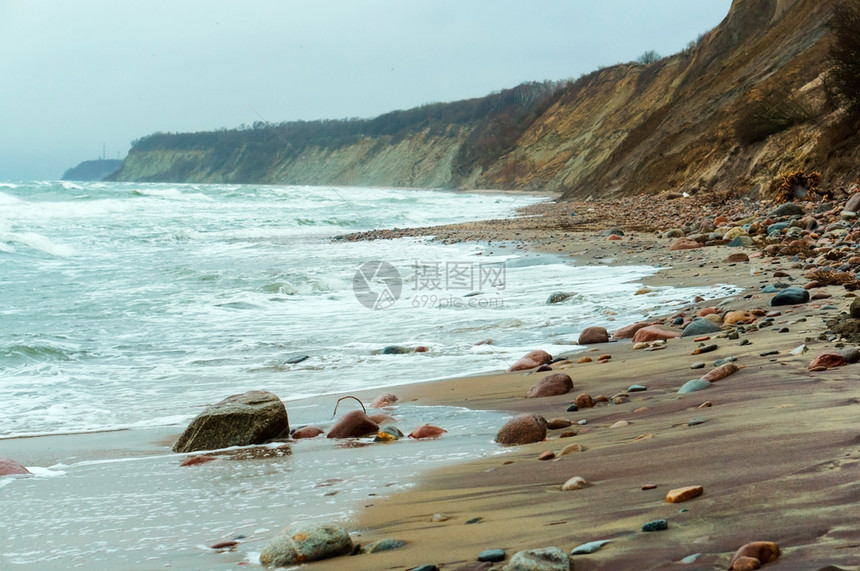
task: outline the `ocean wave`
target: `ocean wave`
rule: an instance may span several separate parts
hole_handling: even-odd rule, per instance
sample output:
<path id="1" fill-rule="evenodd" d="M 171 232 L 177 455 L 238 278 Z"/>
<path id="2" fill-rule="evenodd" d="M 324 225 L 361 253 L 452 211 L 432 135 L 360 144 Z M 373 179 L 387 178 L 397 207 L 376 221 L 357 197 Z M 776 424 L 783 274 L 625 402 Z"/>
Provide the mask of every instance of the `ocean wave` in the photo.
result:
<path id="1" fill-rule="evenodd" d="M 73 256 L 78 252 L 72 247 L 67 245 L 55 243 L 51 239 L 44 235 L 32 232 L 23 232 L 19 233 L 11 232 L 3 232 L 0 227 L 0 250 L 10 253 L 15 253 L 17 250 L 13 244 L 19 244 L 28 248 L 59 257 L 69 257 Z"/>

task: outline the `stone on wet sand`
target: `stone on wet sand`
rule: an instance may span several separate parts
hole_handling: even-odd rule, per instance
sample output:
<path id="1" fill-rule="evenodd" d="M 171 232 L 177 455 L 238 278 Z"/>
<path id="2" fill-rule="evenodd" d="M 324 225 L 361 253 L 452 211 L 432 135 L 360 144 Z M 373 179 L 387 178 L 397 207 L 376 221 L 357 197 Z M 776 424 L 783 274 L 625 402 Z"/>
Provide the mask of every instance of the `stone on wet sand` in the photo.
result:
<path id="1" fill-rule="evenodd" d="M 588 482 L 583 478 L 579 476 L 574 476 L 566 481 L 561 487 L 562 491 L 569 491 L 582 489 L 588 485 Z"/>
<path id="2" fill-rule="evenodd" d="M 722 331 L 722 327 L 719 325 L 708 319 L 700 318 L 702 319 L 697 319 L 689 323 L 684 329 L 681 335 L 683 337 L 696 337 Z"/>
<path id="3" fill-rule="evenodd" d="M 577 409 L 588 408 L 592 408 L 595 403 L 594 399 L 590 395 L 583 393 L 576 397 L 575 402 Z"/>
<path id="4" fill-rule="evenodd" d="M 668 492 L 666 496 L 666 502 L 671 503 L 678 503 L 683 502 L 700 495 L 703 493 L 703 486 L 688 486 L 685 487 L 673 489 Z"/>
<path id="5" fill-rule="evenodd" d="M 694 249 L 701 247 L 697 241 L 681 237 L 683 238 L 678 238 L 670 245 L 669 250 L 672 251 Z"/>
<path id="6" fill-rule="evenodd" d="M 565 552 L 556 547 L 548 547 L 544 548 L 521 551 L 514 554 L 506 568 L 507 571 L 571 571 L 572 567 L 569 558 Z"/>
<path id="7" fill-rule="evenodd" d="M 742 571 L 758 569 L 762 565 L 774 561 L 780 557 L 780 549 L 776 543 L 770 542 L 752 542 L 744 545 L 737 550 L 731 560 L 729 570 L 732 571 Z"/>
<path id="8" fill-rule="evenodd" d="M 772 306 L 780 306 L 804 304 L 810 301 L 810 296 L 809 291 L 800 287 L 789 287 L 784 289 L 783 289 L 772 298 L 770 304 Z"/>
<path id="9" fill-rule="evenodd" d="M 666 530 L 668 528 L 668 524 L 667 520 L 663 519 L 659 519 L 648 522 L 642 526 L 642 532 L 649 532 Z"/>
<path id="10" fill-rule="evenodd" d="M 504 549 L 488 549 L 490 550 L 485 550 L 480 553 L 477 558 L 479 562 L 499 562 L 504 561 L 506 555 Z"/>
<path id="11" fill-rule="evenodd" d="M 566 418 L 556 417 L 549 420 L 548 423 L 547 428 L 551 430 L 559 429 L 564 428 L 571 426 L 572 422 Z"/>
<path id="12" fill-rule="evenodd" d="M 339 526 L 332 524 L 304 524 L 286 528 L 277 536 L 269 541 L 264 548 L 260 556 L 261 563 L 265 566 L 272 567 L 281 567 L 306 563 L 348 554 L 353 551 L 353 542 L 346 530 Z"/>
<path id="13" fill-rule="evenodd" d="M 588 554 L 594 553 L 599 550 L 605 545 L 611 542 L 611 540 L 596 540 L 580 545 L 576 547 L 572 550 L 571 555 L 575 555 Z"/>
<path id="14" fill-rule="evenodd" d="M 848 363 L 846 359 L 842 354 L 834 352 L 826 352 L 819 355 L 809 364 L 808 369 L 811 370 L 817 370 L 834 368 L 847 365 Z"/>
<path id="15" fill-rule="evenodd" d="M 650 325 L 652 325 L 648 322 L 638 322 L 620 328 L 614 331 L 613 336 L 614 339 L 628 339 L 633 338 L 637 331 Z"/>
<path id="16" fill-rule="evenodd" d="M 264 443 L 289 433 L 289 425 L 287 412 L 283 403 L 275 394 L 265 391 L 251 391 L 241 394 L 233 395 L 207 408 L 192 421 L 173 446 L 173 451 L 181 453 L 202 450 L 211 450 L 237 446 L 245 446 Z"/>
<path id="17" fill-rule="evenodd" d="M 561 373 L 555 373 L 545 377 L 532 386 L 526 395 L 526 398 L 538 398 L 562 395 L 571 391 L 574 385 L 571 378 L 567 374 Z"/>
<path id="18" fill-rule="evenodd" d="M 678 391 L 679 394 L 685 394 L 694 392 L 708 388 L 712 385 L 710 382 L 702 378 L 698 378 L 686 382 Z"/>
<path id="19" fill-rule="evenodd" d="M 313 438 L 325 432 L 321 428 L 314 426 L 305 426 L 295 430 L 291 434 L 292 438 L 297 439 Z"/>
<path id="20" fill-rule="evenodd" d="M 371 408 L 381 408 L 389 406 L 397 402 L 398 398 L 397 396 L 391 393 L 383 393 L 374 398 L 370 405 Z"/>
<path id="21" fill-rule="evenodd" d="M 680 331 L 667 329 L 654 325 L 650 325 L 640 329 L 634 334 L 633 343 L 650 342 L 661 340 L 666 340 L 682 336 Z"/>
<path id="22" fill-rule="evenodd" d="M 18 462 L 14 460 L 2 457 L 0 457 L 0 476 L 30 474 L 31 472 Z"/>
<path id="23" fill-rule="evenodd" d="M 396 539 L 386 538 L 369 543 L 361 549 L 361 552 L 366 554 L 383 552 L 397 549 L 405 545 L 405 541 Z"/>
<path id="24" fill-rule="evenodd" d="M 542 365 L 549 364 L 552 360 L 552 356 L 547 352 L 540 350 L 534 350 L 521 358 L 513 365 L 508 370 L 508 372 L 513 372 L 526 370 L 538 367 Z"/>
<path id="25" fill-rule="evenodd" d="M 438 438 L 447 431 L 439 427 L 427 424 L 425 424 L 411 431 L 408 437 L 415 439 Z"/>
<path id="26" fill-rule="evenodd" d="M 587 345 L 605 343 L 609 341 L 608 331 L 603 327 L 595 326 L 584 328 L 584 330 L 580 333 L 578 340 L 578 345 Z"/>
<path id="27" fill-rule="evenodd" d="M 740 369 L 734 362 L 728 362 L 713 369 L 703 376 L 702 379 L 712 382 L 725 378 L 739 371 Z"/>
<path id="28" fill-rule="evenodd" d="M 546 438 L 547 422 L 545 418 L 539 415 L 526 413 L 513 418 L 504 424 L 495 437 L 496 442 L 503 445 L 519 445 L 540 442 Z"/>
<path id="29" fill-rule="evenodd" d="M 379 432 L 379 425 L 375 422 L 363 411 L 355 410 L 344 415 L 332 428 L 327 435 L 327 438 L 357 438 Z"/>

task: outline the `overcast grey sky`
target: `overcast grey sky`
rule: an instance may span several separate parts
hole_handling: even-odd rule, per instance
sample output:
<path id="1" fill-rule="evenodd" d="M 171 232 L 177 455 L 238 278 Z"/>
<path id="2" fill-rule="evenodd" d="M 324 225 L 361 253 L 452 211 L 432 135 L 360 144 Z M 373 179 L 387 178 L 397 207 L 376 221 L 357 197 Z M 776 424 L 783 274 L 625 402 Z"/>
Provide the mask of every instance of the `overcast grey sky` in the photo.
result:
<path id="1" fill-rule="evenodd" d="M 604 65 L 633 60 L 648 49 L 670 55 L 719 23 L 726 15 L 732 0 L 127 0 L 0 0 L 0 180 L 59 178 L 65 169 L 100 155 L 105 142 L 108 158 L 124 157 L 132 140 L 156 131 L 191 131 L 233 127 L 263 119 L 273 122 L 302 119 L 369 117 L 422 104 L 476 97 L 523 82 L 574 78 Z"/>

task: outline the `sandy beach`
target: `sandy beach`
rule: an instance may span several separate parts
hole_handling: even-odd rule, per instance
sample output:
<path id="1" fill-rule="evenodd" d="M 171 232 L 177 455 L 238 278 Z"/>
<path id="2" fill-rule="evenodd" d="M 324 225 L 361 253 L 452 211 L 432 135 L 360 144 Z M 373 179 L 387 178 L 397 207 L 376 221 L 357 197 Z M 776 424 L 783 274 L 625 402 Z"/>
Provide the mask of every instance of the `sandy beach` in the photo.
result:
<path id="1" fill-rule="evenodd" d="M 595 553 L 572 556 L 576 569 L 728 569 L 734 551 L 752 541 L 778 543 L 782 555 L 766 569 L 857 569 L 860 558 L 860 521 L 858 517 L 860 446 L 857 419 L 860 397 L 855 364 L 814 371 L 808 367 L 814 356 L 854 346 L 827 332 L 827 320 L 848 311 L 854 295 L 841 285 L 808 285 L 808 265 L 786 256 L 762 256 L 761 247 L 737 248 L 718 243 L 692 249 L 669 250 L 677 238 L 665 236 L 669 221 L 691 220 L 659 209 L 624 229 L 620 239 L 610 239 L 603 231 L 622 224 L 624 211 L 609 204 L 559 205 L 512 220 L 402 231 L 397 234 L 435 235 L 437 240 L 480 240 L 506 248 L 528 248 L 570 256 L 587 273 L 591 265 L 653 265 L 662 269 L 646 281 L 647 287 L 733 284 L 741 291 L 725 299 L 691 300 L 681 313 L 656 320 L 671 330 L 674 318 L 747 311 L 755 321 L 702 336 L 677 338 L 644 346 L 627 339 L 597 344 L 551 366 L 552 372 L 517 371 L 394 387 L 399 402 L 386 410 L 396 417 L 404 407 L 444 406 L 514 413 L 534 413 L 570 426 L 549 430 L 544 440 L 432 469 L 411 481 L 398 481 L 385 473 L 384 459 L 366 475 L 367 486 L 354 489 L 357 512 L 341 522 L 360 546 L 386 537 L 406 542 L 397 550 L 314 562 L 311 569 L 410 569 L 430 564 L 441 570 L 502 569 L 516 551 L 554 546 L 566 552 L 591 541 L 609 540 Z M 168 451 L 176 435 L 162 431 L 132 445 L 139 431 L 4 441 L 4 454 L 27 464 L 44 465 L 78 447 L 86 458 L 135 456 L 158 463 L 157 474 L 176 478 L 178 461 Z M 267 511 L 264 500 L 248 517 L 249 534 L 227 551 L 207 550 L 216 537 L 199 537 L 188 552 L 155 560 L 152 568 L 230 568 L 252 564 L 264 543 L 279 527 L 276 507 Z M 807 303 L 774 307 L 762 287 L 777 282 L 808 287 L 813 299 Z M 569 374 L 575 387 L 567 394 L 542 398 L 524 398 L 535 382 L 556 371 Z M 680 387 L 714 369 L 716 361 L 731 358 L 739 370 L 694 393 L 678 394 Z M 669 490 L 701 485 L 703 493 L 680 504 L 665 501 Z M 505 562 L 479 563 L 478 554 L 488 549 L 505 549 Z M 579 394 L 592 395 L 595 407 L 568 410 Z M 576 475 L 588 482 L 581 490 L 561 491 L 561 485 Z M 445 435 L 413 453 L 432 453 L 448 446 Z M 643 524 L 665 519 L 668 529 L 644 533 Z M 259 483 L 273 474 L 262 468 L 245 476 Z M 742 204 L 723 207 L 733 219 L 743 219 Z M 181 469 L 200 478 L 211 466 Z M 726 261 L 742 251 L 750 256 L 747 261 Z M 369 391 L 356 395 L 368 403 L 377 393 Z M 263 513 L 271 525 L 256 523 Z M 580 219 L 566 211 L 585 212 Z"/>
<path id="2" fill-rule="evenodd" d="M 402 400 L 534 413 L 573 422 L 572 428 L 550 430 L 545 441 L 520 446 L 502 458 L 481 459 L 430 473 L 416 489 L 372 503 L 352 526 L 361 544 L 388 537 L 407 541 L 400 550 L 314 564 L 317 569 L 406 569 L 429 564 L 445 570 L 502 568 L 505 563 L 483 564 L 476 559 L 483 550 L 503 548 L 508 559 L 519 550 L 556 546 L 569 553 L 575 546 L 597 540 L 611 540 L 595 554 L 573 556 L 576 569 L 728 569 L 733 553 L 747 542 L 777 542 L 783 555 L 767 569 L 856 569 L 860 558 L 860 521 L 857 516 L 860 439 L 857 423 L 860 392 L 854 365 L 810 372 L 809 364 L 816 355 L 853 345 L 818 339 L 827 319 L 847 311 L 853 295 L 837 285 L 811 289 L 817 300 L 794 306 L 770 307 L 771 295 L 760 288 L 778 281 L 799 285 L 807 283 L 802 266 L 788 257 L 763 258 L 753 249 L 741 249 L 755 257 L 742 263 L 724 261 L 740 249 L 720 246 L 670 251 L 671 239 L 629 230 L 622 240 L 610 241 L 597 230 L 612 227 L 612 221 L 586 221 L 584 233 L 559 216 L 545 229 L 534 218 L 434 229 L 438 239 L 527 239 L 533 246 L 572 255 L 586 272 L 590 263 L 651 264 L 667 267 L 646 282 L 653 286 L 731 283 L 745 290 L 716 304 L 691 302 L 684 312 L 689 318 L 708 306 L 757 313 L 759 327 L 730 337 L 731 327 L 704 340 L 688 337 L 669 340 L 662 350 L 638 349 L 629 339 L 590 347 L 593 362 L 552 365 L 571 376 L 575 387 L 568 395 L 525 399 L 526 390 L 547 373 L 517 372 L 397 388 Z M 739 371 L 696 393 L 678 394 L 679 387 L 702 374 L 690 367 L 701 361 L 709 372 L 715 361 L 735 356 Z M 599 403 L 594 408 L 566 411 L 579 393 L 610 396 L 627 394 L 620 404 Z M 666 502 L 667 491 L 687 486 L 703 486 L 703 494 L 680 505 Z M 577 475 L 589 483 L 579 490 L 561 492 L 562 483 Z M 669 522 L 666 531 L 643 533 L 642 525 L 661 518 Z M 546 451 L 558 452 L 570 444 L 579 444 L 580 451 L 540 461 Z M 693 356 L 695 348 L 715 344 L 714 351 Z M 626 393 L 633 383 L 647 387 L 646 391 Z M 434 521 L 434 514 L 444 514 L 446 521 Z M 604 353 L 612 358 L 598 363 Z"/>

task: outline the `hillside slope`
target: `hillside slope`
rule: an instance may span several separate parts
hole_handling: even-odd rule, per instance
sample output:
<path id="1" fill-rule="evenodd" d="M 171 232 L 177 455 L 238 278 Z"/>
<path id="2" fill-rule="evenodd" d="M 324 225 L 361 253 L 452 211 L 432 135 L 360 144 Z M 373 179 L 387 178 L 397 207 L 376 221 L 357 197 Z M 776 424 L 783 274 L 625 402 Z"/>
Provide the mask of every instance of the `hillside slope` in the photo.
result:
<path id="1" fill-rule="evenodd" d="M 860 173 L 856 130 L 849 126 L 827 90 L 829 19 L 837 0 L 735 0 L 726 19 L 687 50 L 649 65 L 633 63 L 612 66 L 567 83 L 529 83 L 483 98 L 394 112 L 369 120 L 256 124 L 253 129 L 187 134 L 155 134 L 138 141 L 115 176 L 115 180 L 349 185 L 546 190 L 571 198 L 666 191 L 768 193 L 782 171 L 799 168 L 822 171 L 825 184 L 836 186 L 853 182 Z"/>

